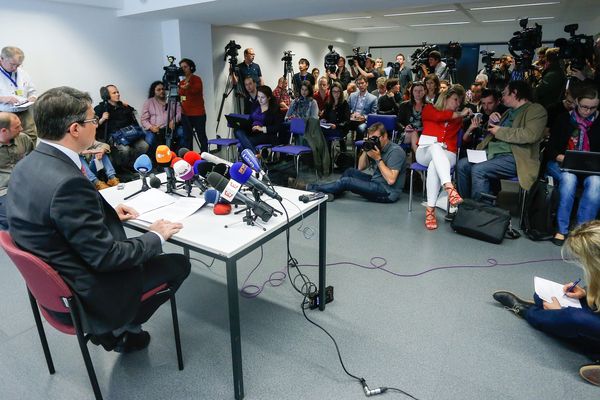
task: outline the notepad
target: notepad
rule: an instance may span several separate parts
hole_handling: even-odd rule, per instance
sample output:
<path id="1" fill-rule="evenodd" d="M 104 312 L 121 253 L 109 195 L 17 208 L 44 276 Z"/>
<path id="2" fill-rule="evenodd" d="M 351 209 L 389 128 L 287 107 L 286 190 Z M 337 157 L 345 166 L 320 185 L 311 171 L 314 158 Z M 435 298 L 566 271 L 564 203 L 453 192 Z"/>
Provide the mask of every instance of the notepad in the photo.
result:
<path id="1" fill-rule="evenodd" d="M 467 157 L 469 162 L 472 163 L 479 163 L 487 161 L 487 154 L 485 150 L 477 150 L 467 149 Z"/>
<path id="2" fill-rule="evenodd" d="M 552 302 L 552 297 L 556 297 L 562 308 L 563 307 L 567 307 L 582 308 L 579 300 L 568 297 L 564 295 L 563 288 L 564 285 L 562 284 L 538 277 L 534 277 L 534 283 L 535 293 L 543 300 L 550 303 Z"/>

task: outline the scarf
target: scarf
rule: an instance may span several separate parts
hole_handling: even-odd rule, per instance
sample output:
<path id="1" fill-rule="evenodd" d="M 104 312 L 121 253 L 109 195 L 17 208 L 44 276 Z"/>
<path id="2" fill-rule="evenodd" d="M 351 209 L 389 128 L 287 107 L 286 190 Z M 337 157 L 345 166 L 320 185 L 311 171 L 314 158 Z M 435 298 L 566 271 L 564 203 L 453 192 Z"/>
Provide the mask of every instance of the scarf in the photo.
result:
<path id="1" fill-rule="evenodd" d="M 593 123 L 598 113 L 597 112 L 593 114 L 586 118 L 581 117 L 576 111 L 576 108 L 570 112 L 571 121 L 576 127 L 572 132 L 568 144 L 568 150 L 590 151 L 590 146 L 588 134 L 589 130 Z"/>

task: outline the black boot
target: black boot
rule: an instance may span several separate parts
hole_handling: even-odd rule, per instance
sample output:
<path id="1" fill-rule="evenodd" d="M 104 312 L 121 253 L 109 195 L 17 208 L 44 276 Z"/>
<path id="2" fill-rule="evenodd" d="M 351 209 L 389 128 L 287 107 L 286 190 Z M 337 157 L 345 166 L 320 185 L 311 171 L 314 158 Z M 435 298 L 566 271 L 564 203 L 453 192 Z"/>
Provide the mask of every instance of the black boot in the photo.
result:
<path id="1" fill-rule="evenodd" d="M 508 291 L 496 291 L 493 295 L 494 299 L 504 305 L 508 310 L 512 311 L 517 315 L 524 318 L 526 311 L 534 305 L 534 302 L 525 301 L 521 299 L 514 294 Z"/>

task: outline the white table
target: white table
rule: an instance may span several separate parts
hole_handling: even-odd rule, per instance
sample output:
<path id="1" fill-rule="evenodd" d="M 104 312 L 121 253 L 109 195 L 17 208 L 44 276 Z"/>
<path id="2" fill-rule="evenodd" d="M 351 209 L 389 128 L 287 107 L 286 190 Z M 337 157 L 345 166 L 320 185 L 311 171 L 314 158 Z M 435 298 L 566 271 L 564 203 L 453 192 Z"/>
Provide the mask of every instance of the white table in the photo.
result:
<path id="1" fill-rule="evenodd" d="M 305 204 L 298 200 L 298 196 L 307 192 L 283 187 L 275 187 L 283 199 L 282 203 L 289 216 L 289 224 L 284 215 L 276 214 L 266 223 L 259 219 L 256 221 L 267 230 L 254 226 L 250 226 L 242 221 L 243 214 L 234 215 L 235 207 L 229 215 L 214 215 L 212 207 L 207 205 L 183 221 L 184 228 L 168 241 L 184 248 L 185 255 L 189 257 L 190 250 L 201 253 L 225 262 L 227 279 L 228 302 L 234 388 L 235 398 L 239 400 L 244 397 L 239 313 L 239 292 L 237 278 L 237 260 L 259 247 L 314 212 L 319 211 L 319 243 L 318 247 L 319 269 L 319 308 L 322 312 L 325 308 L 326 267 L 326 226 L 327 204 L 325 198 Z M 125 197 L 138 191 L 142 183 L 138 180 L 124 184 L 123 190 L 113 187 L 99 191 L 113 207 L 122 202 Z M 126 226 L 142 232 L 146 231 L 149 224 L 138 220 L 127 221 Z M 281 204 L 263 194 L 262 199 L 277 210 L 283 211 Z M 192 195 L 201 196 L 197 189 L 193 189 Z M 162 174 L 158 176 L 164 181 L 166 177 Z"/>

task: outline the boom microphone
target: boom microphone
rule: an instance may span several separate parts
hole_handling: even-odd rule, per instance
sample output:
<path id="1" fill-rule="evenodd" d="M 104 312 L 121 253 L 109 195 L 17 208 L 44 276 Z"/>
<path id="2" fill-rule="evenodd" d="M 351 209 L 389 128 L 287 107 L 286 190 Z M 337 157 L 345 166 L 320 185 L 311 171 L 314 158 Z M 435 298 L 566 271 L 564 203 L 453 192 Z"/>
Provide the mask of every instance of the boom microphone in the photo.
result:
<path id="1" fill-rule="evenodd" d="M 211 162 L 215 164 L 226 164 L 226 165 L 231 167 L 232 163 L 228 161 L 214 155 L 208 152 L 202 152 L 200 157 L 204 160 Z"/>
<path id="2" fill-rule="evenodd" d="M 237 191 L 233 196 L 234 199 L 242 202 L 250 209 L 254 212 L 254 214 L 266 223 L 272 216 L 275 210 L 269 205 L 261 201 L 257 202 L 251 199 L 245 195 Z M 230 182 L 223 176 L 216 172 L 212 172 L 208 174 L 207 180 L 215 189 L 225 195 L 232 195 L 232 193 L 228 187 Z"/>
<path id="3" fill-rule="evenodd" d="M 230 174 L 233 179 L 242 184 L 246 184 L 266 194 L 270 197 L 279 201 L 282 201 L 282 197 L 273 190 L 266 185 L 261 181 L 252 176 L 252 170 L 245 164 L 241 162 L 236 162 L 231 166 L 230 170 Z"/>

